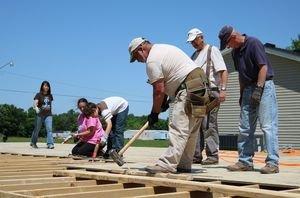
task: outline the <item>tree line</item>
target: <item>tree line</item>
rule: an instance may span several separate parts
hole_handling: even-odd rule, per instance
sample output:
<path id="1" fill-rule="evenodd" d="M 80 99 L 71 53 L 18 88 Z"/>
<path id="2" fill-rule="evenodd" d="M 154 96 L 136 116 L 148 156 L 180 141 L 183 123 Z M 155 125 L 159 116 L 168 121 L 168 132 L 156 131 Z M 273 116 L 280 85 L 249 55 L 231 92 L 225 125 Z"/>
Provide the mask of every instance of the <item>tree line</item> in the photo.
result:
<path id="1" fill-rule="evenodd" d="M 10 104 L 0 104 L 0 133 L 10 136 L 30 137 L 32 132 L 34 128 L 34 123 L 36 116 L 34 109 L 31 106 L 27 111 L 23 109 Z M 53 132 L 60 131 L 77 131 L 77 118 L 79 113 L 72 109 L 67 112 L 60 114 L 53 114 Z M 127 120 L 125 129 L 137 130 L 141 128 L 145 124 L 147 120 L 147 116 L 136 116 L 132 114 L 129 114 Z M 160 119 L 159 122 L 151 129 L 168 130 L 168 121 Z M 40 133 L 40 136 L 44 137 L 46 136 L 46 132 L 43 125 L 43 127 Z M 105 125 L 104 119 L 100 121 Z"/>

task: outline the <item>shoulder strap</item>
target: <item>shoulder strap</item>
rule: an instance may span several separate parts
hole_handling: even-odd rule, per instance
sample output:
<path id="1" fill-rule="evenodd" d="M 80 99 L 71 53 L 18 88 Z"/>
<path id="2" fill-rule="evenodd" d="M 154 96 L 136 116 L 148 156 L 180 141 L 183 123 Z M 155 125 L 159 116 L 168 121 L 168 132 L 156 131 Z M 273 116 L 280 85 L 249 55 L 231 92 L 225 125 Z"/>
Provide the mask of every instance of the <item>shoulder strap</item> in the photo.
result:
<path id="1" fill-rule="evenodd" d="M 206 69 L 206 74 L 209 79 L 211 67 L 212 66 L 211 61 L 212 63 L 211 58 L 211 56 L 212 46 L 210 45 L 207 52 L 207 62 L 206 60 L 207 64 Z"/>

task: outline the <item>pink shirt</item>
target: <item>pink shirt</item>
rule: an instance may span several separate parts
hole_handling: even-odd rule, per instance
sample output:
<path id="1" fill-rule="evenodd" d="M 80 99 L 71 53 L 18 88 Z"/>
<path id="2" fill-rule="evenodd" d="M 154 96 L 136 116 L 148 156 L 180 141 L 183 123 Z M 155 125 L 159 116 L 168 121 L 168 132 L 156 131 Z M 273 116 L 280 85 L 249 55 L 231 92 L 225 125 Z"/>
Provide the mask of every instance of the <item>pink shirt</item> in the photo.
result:
<path id="1" fill-rule="evenodd" d="M 80 139 L 85 142 L 87 142 L 93 144 L 98 144 L 96 143 L 100 142 L 102 135 L 103 137 L 104 131 L 102 125 L 98 117 L 92 117 L 86 118 L 84 115 L 83 117 L 83 121 L 81 126 L 82 126 L 87 129 L 86 130 L 90 127 L 93 127 L 93 131 L 92 134 L 85 136 L 81 137 Z"/>

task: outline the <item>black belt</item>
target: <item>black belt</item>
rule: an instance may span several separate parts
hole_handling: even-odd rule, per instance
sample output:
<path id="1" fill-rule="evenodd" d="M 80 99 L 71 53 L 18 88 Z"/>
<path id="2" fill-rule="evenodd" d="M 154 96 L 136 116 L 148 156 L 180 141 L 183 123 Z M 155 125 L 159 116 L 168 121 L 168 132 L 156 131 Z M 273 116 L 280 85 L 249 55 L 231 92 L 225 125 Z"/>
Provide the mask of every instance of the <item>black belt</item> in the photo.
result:
<path id="1" fill-rule="evenodd" d="M 219 88 L 217 87 L 213 87 L 209 89 L 212 91 L 219 91 Z"/>

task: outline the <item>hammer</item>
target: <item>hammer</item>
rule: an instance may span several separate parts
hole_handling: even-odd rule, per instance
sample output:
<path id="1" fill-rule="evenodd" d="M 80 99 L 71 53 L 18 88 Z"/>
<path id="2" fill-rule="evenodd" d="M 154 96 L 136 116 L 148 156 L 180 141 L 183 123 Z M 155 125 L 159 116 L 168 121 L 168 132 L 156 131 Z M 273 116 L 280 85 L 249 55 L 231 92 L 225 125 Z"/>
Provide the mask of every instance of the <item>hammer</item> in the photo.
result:
<path id="1" fill-rule="evenodd" d="M 121 166 L 126 162 L 124 162 L 122 157 L 121 157 L 123 154 L 129 147 L 143 132 L 148 126 L 149 123 L 147 121 L 142 128 L 137 132 L 123 148 L 117 153 L 115 149 L 110 150 L 109 153 L 110 156 L 114 161 L 115 162 L 120 166 Z"/>

